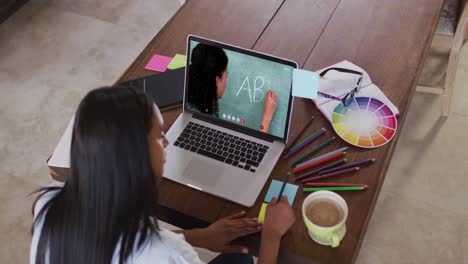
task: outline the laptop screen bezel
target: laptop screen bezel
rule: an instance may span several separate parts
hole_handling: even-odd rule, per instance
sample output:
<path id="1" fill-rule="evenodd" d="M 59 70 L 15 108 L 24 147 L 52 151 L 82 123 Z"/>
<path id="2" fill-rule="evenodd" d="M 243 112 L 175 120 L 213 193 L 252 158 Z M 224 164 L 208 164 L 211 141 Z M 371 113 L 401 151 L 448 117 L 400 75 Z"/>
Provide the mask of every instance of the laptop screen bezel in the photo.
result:
<path id="1" fill-rule="evenodd" d="M 189 83 L 190 59 L 191 61 L 190 47 L 191 41 L 194 41 L 214 46 L 220 48 L 248 55 L 293 67 L 294 69 L 298 68 L 297 63 L 293 61 L 277 57 L 259 52 L 220 42 L 193 35 L 189 35 L 187 39 L 186 53 L 187 55 L 185 78 L 184 94 L 183 111 L 191 113 L 195 117 L 214 124 L 259 138 L 265 140 L 272 142 L 275 141 L 286 142 L 289 132 L 291 115 L 293 106 L 292 85 L 292 76 L 291 79 L 291 84 L 288 102 L 288 107 L 285 128 L 283 137 L 279 137 L 271 134 L 262 132 L 258 130 L 224 120 L 218 117 L 187 109 Z"/>

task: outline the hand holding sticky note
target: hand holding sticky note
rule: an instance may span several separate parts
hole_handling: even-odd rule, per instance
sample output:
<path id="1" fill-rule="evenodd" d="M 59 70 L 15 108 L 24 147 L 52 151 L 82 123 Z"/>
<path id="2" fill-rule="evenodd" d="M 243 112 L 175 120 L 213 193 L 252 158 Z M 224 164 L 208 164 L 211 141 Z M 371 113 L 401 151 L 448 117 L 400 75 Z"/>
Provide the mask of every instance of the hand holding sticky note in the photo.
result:
<path id="1" fill-rule="evenodd" d="M 258 218 L 258 221 L 262 223 L 264 222 L 265 215 L 267 206 L 273 197 L 277 197 L 279 199 L 281 198 L 276 196 L 280 195 L 279 194 L 283 184 L 284 183 L 276 180 L 273 180 L 271 183 L 263 203 L 262 204 Z M 282 194 L 287 196 L 289 205 L 292 205 L 294 201 L 298 189 L 297 185 L 287 183 Z"/>
<path id="2" fill-rule="evenodd" d="M 292 96 L 313 99 L 317 99 L 317 95 L 319 83 L 319 76 L 317 73 L 310 71 L 299 69 L 293 69 Z"/>

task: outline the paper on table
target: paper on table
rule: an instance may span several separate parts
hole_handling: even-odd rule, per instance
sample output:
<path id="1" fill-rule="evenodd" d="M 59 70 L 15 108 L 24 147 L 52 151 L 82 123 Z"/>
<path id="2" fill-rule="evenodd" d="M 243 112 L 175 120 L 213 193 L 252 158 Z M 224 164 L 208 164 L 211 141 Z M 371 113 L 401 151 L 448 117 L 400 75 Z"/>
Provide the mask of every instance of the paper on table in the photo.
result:
<path id="1" fill-rule="evenodd" d="M 178 54 L 177 53 L 167 67 L 169 69 L 175 69 L 180 68 L 186 66 L 186 61 L 187 59 L 185 55 Z"/>
<path id="2" fill-rule="evenodd" d="M 162 72 L 166 71 L 167 67 L 172 60 L 173 58 L 170 57 L 157 54 L 155 54 L 148 63 L 145 67 L 145 69 L 161 72 Z"/>
<path id="3" fill-rule="evenodd" d="M 356 75 L 334 71 L 330 71 L 325 77 L 319 79 L 319 91 L 324 93 L 342 98 L 345 95 L 356 85 L 357 79 Z M 363 79 L 361 83 L 361 88 L 356 97 L 362 96 L 375 98 L 383 102 L 397 115 L 399 114 L 399 110 L 372 81 L 367 72 L 358 66 L 346 60 L 316 71 L 319 73 L 328 68 L 335 67 L 350 69 L 356 71 L 363 72 Z M 316 99 L 313 99 L 318 108 L 327 119 L 331 122 L 331 116 L 336 106 L 341 102 L 320 96 Z"/>
<path id="4" fill-rule="evenodd" d="M 272 180 L 268 191 L 265 197 L 264 201 L 265 203 L 269 203 L 273 197 L 277 197 L 278 196 L 283 184 L 284 183 L 276 180 Z M 298 187 L 298 185 L 291 184 L 287 183 L 283 192 L 283 195 L 285 195 L 288 197 L 288 201 L 290 205 L 292 205 L 294 201 Z"/>
<path id="5" fill-rule="evenodd" d="M 73 116 L 68 125 L 65 131 L 56 147 L 47 164 L 49 166 L 65 168 L 69 168 L 70 166 L 70 157 L 71 141 L 72 137 L 73 127 L 75 116 Z"/>
<path id="6" fill-rule="evenodd" d="M 313 99 L 317 99 L 317 94 L 319 82 L 319 76 L 317 73 L 310 71 L 299 69 L 293 69 L 292 96 Z"/>

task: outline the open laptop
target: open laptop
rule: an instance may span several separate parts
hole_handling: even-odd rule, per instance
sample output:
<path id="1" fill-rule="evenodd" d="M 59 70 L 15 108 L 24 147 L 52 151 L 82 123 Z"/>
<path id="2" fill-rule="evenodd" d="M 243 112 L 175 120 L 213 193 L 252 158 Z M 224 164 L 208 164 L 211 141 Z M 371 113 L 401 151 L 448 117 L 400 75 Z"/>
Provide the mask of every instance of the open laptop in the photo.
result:
<path id="1" fill-rule="evenodd" d="M 166 161 L 164 177 L 196 189 L 234 202 L 246 206 L 252 206 L 272 171 L 284 148 L 288 137 L 292 107 L 292 83 L 293 69 L 298 67 L 296 62 L 191 35 L 187 42 L 187 63 L 185 79 L 183 110 L 167 133 L 170 144 L 166 150 Z M 264 111 L 266 99 L 271 96 L 270 89 L 276 97 L 276 108 L 273 115 L 267 115 L 274 107 L 269 107 L 270 111 Z"/>

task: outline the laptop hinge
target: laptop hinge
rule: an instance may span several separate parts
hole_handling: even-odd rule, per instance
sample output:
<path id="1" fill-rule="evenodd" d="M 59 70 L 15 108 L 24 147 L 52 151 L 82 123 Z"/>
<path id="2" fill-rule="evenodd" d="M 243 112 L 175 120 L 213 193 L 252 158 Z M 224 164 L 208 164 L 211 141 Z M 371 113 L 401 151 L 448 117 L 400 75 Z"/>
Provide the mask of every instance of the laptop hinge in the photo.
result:
<path id="1" fill-rule="evenodd" d="M 208 116 L 202 114 L 192 113 L 192 117 L 212 124 L 216 125 L 242 133 L 246 134 L 250 136 L 258 138 L 269 142 L 273 142 L 279 139 L 271 135 L 248 128 L 239 126 L 229 122 L 213 117 Z"/>

